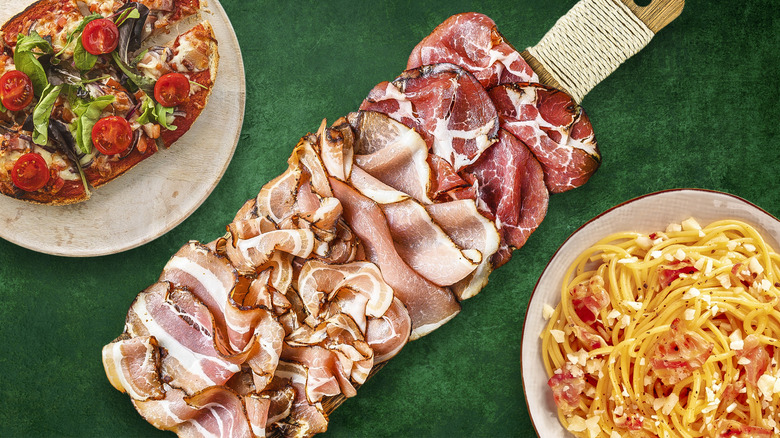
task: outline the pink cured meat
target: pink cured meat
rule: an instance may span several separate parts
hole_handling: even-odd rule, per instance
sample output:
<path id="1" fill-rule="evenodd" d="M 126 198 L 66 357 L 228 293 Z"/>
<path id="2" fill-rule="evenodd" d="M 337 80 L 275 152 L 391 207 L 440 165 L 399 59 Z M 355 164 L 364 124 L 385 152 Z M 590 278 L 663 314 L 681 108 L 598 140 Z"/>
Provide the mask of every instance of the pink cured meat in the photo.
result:
<path id="1" fill-rule="evenodd" d="M 436 286 L 419 275 L 401 259 L 393 244 L 392 237 L 385 218 L 379 206 L 373 201 L 359 193 L 346 183 L 330 178 L 333 193 L 344 206 L 344 218 L 362 242 L 368 259 L 379 267 L 385 282 L 393 288 L 395 294 L 407 308 L 412 324 L 412 333 L 409 340 L 414 340 L 434 330 L 454 317 L 460 310 L 460 305 L 450 290 Z"/>
<path id="2" fill-rule="evenodd" d="M 430 151 L 450 164 L 455 171 L 476 161 L 484 150 L 495 142 L 499 125 L 497 113 L 487 93 L 474 76 L 456 65 L 444 63 L 424 66 L 404 72 L 391 83 L 384 82 L 374 87 L 359 109 L 381 112 L 419 132 L 427 142 Z"/>
<path id="3" fill-rule="evenodd" d="M 488 91 L 498 111 L 502 127 L 526 144 L 540 162 L 545 174 L 545 182 L 549 191 L 553 193 L 560 193 L 583 185 L 598 168 L 601 158 L 590 121 L 582 108 L 565 92 L 539 84 L 523 83 L 498 85 Z"/>
<path id="4" fill-rule="evenodd" d="M 514 82 L 539 82 L 537 75 L 520 55 L 503 37 L 499 32 L 494 21 L 481 13 L 468 12 L 452 16 L 438 26 L 414 48 L 408 60 L 407 69 L 412 69 L 425 65 L 441 63 L 450 63 L 458 65 L 472 73 L 486 89 L 499 84 Z"/>
<path id="5" fill-rule="evenodd" d="M 499 133 L 499 141 L 487 151 L 474 165 L 464 170 L 476 179 L 478 204 L 483 210 L 487 208 L 489 215 L 495 218 L 501 235 L 501 243 L 498 251 L 492 259 L 494 269 L 509 260 L 512 250 L 521 247 L 546 216 L 549 194 L 544 182 L 544 175 L 541 165 L 526 146 L 510 133 L 502 129 Z"/>

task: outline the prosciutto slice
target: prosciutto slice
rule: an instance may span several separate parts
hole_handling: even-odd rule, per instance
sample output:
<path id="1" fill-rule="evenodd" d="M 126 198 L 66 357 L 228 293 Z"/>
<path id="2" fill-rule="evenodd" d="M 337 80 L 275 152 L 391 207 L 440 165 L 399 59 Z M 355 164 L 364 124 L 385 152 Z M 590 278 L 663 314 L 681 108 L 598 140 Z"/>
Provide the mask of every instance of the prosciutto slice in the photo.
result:
<path id="1" fill-rule="evenodd" d="M 441 63 L 449 63 L 456 64 L 472 73 L 485 88 L 508 82 L 538 82 L 538 78 L 531 68 L 515 49 L 509 44 L 499 32 L 493 20 L 480 13 L 469 12 L 453 15 L 437 27 L 413 49 L 407 64 L 407 69 L 413 69 L 425 65 Z"/>
<path id="2" fill-rule="evenodd" d="M 540 84 L 526 83 L 500 85 L 489 90 L 489 94 L 497 109 L 501 120 L 501 126 L 522 141 L 533 153 L 541 164 L 545 175 L 545 182 L 550 192 L 555 193 L 563 192 L 580 186 L 586 182 L 599 166 L 601 158 L 589 119 L 582 108 L 566 93 Z"/>
<path id="3" fill-rule="evenodd" d="M 460 306 L 451 291 L 438 287 L 415 272 L 401 257 L 396 250 L 384 215 L 377 204 L 359 193 L 350 186 L 335 179 L 330 179 L 334 194 L 341 202 L 344 208 L 344 216 L 347 222 L 363 242 L 367 258 L 378 265 L 386 282 L 392 287 L 396 295 L 406 306 L 412 321 L 412 333 L 409 340 L 416 339 L 434 330 L 454 317 L 460 310 Z"/>
<path id="4" fill-rule="evenodd" d="M 372 110 L 382 112 L 408 126 L 417 129 L 426 141 L 431 152 L 446 161 L 455 171 L 477 160 L 482 152 L 495 142 L 498 128 L 498 119 L 496 110 L 481 84 L 467 71 L 453 64 L 443 64 L 427 65 L 405 71 L 391 83 L 381 83 L 374 88 L 360 107 L 361 110 Z"/>

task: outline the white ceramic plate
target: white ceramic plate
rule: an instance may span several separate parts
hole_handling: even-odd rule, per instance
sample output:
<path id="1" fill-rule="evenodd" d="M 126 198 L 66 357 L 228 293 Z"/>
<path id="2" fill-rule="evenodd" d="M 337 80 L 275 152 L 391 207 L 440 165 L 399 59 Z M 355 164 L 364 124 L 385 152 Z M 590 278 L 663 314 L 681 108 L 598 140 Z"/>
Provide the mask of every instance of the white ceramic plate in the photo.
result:
<path id="1" fill-rule="evenodd" d="M 598 240 L 616 232 L 629 230 L 647 233 L 666 229 L 668 223 L 678 223 L 692 216 L 703 226 L 719 219 L 738 219 L 755 226 L 775 249 L 780 238 L 780 221 L 765 211 L 743 199 L 724 193 L 704 190 L 682 189 L 654 193 L 640 197 L 614 207 L 586 223 L 570 236 L 557 251 L 541 275 L 532 294 L 524 323 L 521 354 L 523 386 L 530 415 L 537 433 L 542 438 L 568 438 L 573 437 L 559 423 L 553 398 L 546 383 L 548 379 L 542 360 L 540 334 L 547 322 L 542 315 L 543 304 L 548 304 L 554 307 L 559 303 L 562 275 L 578 255 Z"/>
<path id="2" fill-rule="evenodd" d="M 178 225 L 202 204 L 222 177 L 234 153 L 244 116 L 245 94 L 244 69 L 239 45 L 229 20 L 218 0 L 208 0 L 208 10 L 201 15 L 212 23 L 219 45 L 220 62 L 215 86 L 204 111 L 189 131 L 170 148 L 161 150 L 117 179 L 94 191 L 90 200 L 77 204 L 57 207 L 31 204 L 0 195 L 0 237 L 31 250 L 62 256 L 94 256 L 112 254 L 142 245 L 160 236 Z M 24 9 L 32 0 L 0 1 L 0 24 Z M 173 36 L 186 29 L 173 29 Z"/>

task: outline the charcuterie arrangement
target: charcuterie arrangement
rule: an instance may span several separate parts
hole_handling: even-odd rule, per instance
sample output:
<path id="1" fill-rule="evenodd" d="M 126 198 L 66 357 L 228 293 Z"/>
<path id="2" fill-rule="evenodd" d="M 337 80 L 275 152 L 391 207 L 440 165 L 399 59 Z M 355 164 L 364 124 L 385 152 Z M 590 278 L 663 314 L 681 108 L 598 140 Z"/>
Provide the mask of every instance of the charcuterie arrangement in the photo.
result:
<path id="1" fill-rule="evenodd" d="M 485 287 L 490 273 L 508 261 L 544 218 L 550 194 L 582 186 L 599 166 L 600 157 L 589 118 L 567 93 L 542 85 L 521 55 L 505 41 L 490 18 L 474 12 L 450 17 L 416 46 L 402 75 L 374 87 L 356 111 L 301 138 L 289 158 L 287 171 L 267 184 L 239 210 L 224 236 L 208 243 L 189 242 L 170 259 L 158 280 L 136 297 L 127 315 L 124 333 L 103 348 L 103 364 L 111 385 L 128 394 L 137 411 L 153 426 L 187 436 L 262 436 L 270 434 L 309 436 L 327 430 L 329 400 L 354 396 L 371 372 L 396 354 L 409 341 L 428 334 L 457 315 L 463 302 Z"/>
<path id="2" fill-rule="evenodd" d="M 59 205 L 77 203 L 89 199 L 92 190 L 113 180 L 163 148 L 169 147 L 188 131 L 203 110 L 215 82 L 219 58 L 214 33 L 208 21 L 202 21 L 182 33 L 170 37 L 168 43 L 151 45 L 151 41 L 171 32 L 187 21 L 199 21 L 200 0 L 173 1 L 79 0 L 39 0 L 0 27 L 3 51 L 0 58 L 0 192 L 8 196 L 40 204 Z"/>
<path id="3" fill-rule="evenodd" d="M 720 220 L 703 227 L 692 217 L 651 234 L 623 231 L 602 238 L 578 256 L 563 277 L 557 307 L 546 306 L 544 316 L 550 320 L 542 334 L 542 355 L 561 423 L 576 437 L 680 436 L 680 430 L 693 437 L 771 437 L 780 434 L 778 419 L 780 384 L 779 358 L 780 314 L 777 304 L 780 300 L 778 255 L 757 229 L 740 220 Z"/>

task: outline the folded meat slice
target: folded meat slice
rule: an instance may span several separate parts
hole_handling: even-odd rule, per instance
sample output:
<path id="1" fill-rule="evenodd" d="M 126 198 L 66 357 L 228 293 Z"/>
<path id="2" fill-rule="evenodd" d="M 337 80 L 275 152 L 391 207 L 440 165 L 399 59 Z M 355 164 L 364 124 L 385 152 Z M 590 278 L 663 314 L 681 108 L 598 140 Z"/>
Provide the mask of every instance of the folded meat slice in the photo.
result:
<path id="1" fill-rule="evenodd" d="M 454 317 L 460 310 L 460 306 L 452 292 L 447 289 L 438 287 L 415 272 L 401 257 L 396 250 L 386 219 L 379 206 L 373 201 L 357 192 L 354 188 L 331 177 L 331 184 L 334 194 L 340 201 L 344 209 L 344 218 L 362 242 L 367 258 L 380 267 L 383 278 L 393 289 L 396 295 L 407 308 L 412 322 L 412 332 L 410 340 L 414 340 L 434 330 Z"/>
<path id="2" fill-rule="evenodd" d="M 327 431 L 328 420 L 320 403 L 309 404 L 306 394 L 307 377 L 308 371 L 303 365 L 285 361 L 280 361 L 275 377 L 282 381 L 287 382 L 291 385 L 295 393 L 289 415 L 275 422 L 274 426 L 280 431 L 283 436 L 308 436 Z"/>
<path id="3" fill-rule="evenodd" d="M 190 395 L 208 386 L 222 385 L 234 374 L 240 370 L 239 366 L 223 358 L 215 347 L 213 318 L 207 307 L 188 291 L 175 288 L 169 282 L 157 282 L 139 294 L 129 310 L 125 327 L 128 334 L 132 337 L 154 337 L 163 351 L 161 369 L 170 385 L 181 388 Z"/>
<path id="4" fill-rule="evenodd" d="M 485 90 L 472 74 L 454 64 L 443 63 L 423 66 L 403 72 L 391 83 L 381 83 L 375 87 L 361 105 L 360 109 L 382 112 L 404 124 L 419 131 L 428 145 L 430 151 L 450 164 L 455 171 L 477 160 L 482 152 L 495 142 L 499 125 L 496 110 Z M 413 107 L 413 119 L 409 118 L 408 103 Z M 401 113 L 396 108 L 405 109 Z"/>
<path id="5" fill-rule="evenodd" d="M 314 233 L 307 229 L 287 229 L 271 231 L 248 239 L 233 240 L 232 236 L 228 238 L 225 246 L 227 255 L 233 265 L 243 273 L 249 273 L 268 262 L 276 251 L 284 252 L 299 257 L 307 257 L 314 251 L 316 241 Z"/>
<path id="6" fill-rule="evenodd" d="M 425 204 L 430 204 L 429 192 L 431 187 L 431 172 L 427 162 L 428 152 L 426 143 L 416 131 L 382 113 L 371 111 L 362 111 L 349 114 L 348 119 L 355 130 L 354 164 L 385 184 L 398 190 Z"/>
<path id="7" fill-rule="evenodd" d="M 600 164 L 601 158 L 594 136 L 592 126 L 583 109 L 565 92 L 539 84 L 527 83 L 503 84 L 490 89 L 489 94 L 497 109 L 501 122 L 501 126 L 527 145 L 542 165 L 548 190 L 553 193 L 563 192 L 583 185 L 597 169 Z"/>
<path id="8" fill-rule="evenodd" d="M 297 290 L 306 309 L 313 318 L 320 318 L 320 313 L 326 301 L 331 301 L 343 288 L 364 295 L 365 299 L 365 306 L 360 313 L 370 316 L 377 317 L 382 316 L 391 304 L 393 297 L 393 290 L 383 279 L 380 271 L 372 262 L 358 261 L 340 265 L 330 265 L 317 260 L 308 260 L 303 265 L 298 276 Z"/>
<path id="9" fill-rule="evenodd" d="M 366 340 L 374 353 L 374 363 L 380 363 L 390 359 L 396 355 L 408 341 L 411 333 L 411 320 L 407 311 L 402 302 L 395 297 L 391 305 L 382 317 L 378 318 L 369 318 L 367 322 L 366 336 Z"/>
<path id="10" fill-rule="evenodd" d="M 482 259 L 482 254 L 477 250 L 472 248 L 464 249 L 455 244 L 439 225 L 434 222 L 423 206 L 412 200 L 406 200 L 388 204 L 381 204 L 381 208 L 385 216 L 396 250 L 405 262 L 426 279 L 439 286 L 449 286 L 461 280 L 473 272 Z"/>
<path id="11" fill-rule="evenodd" d="M 539 82 L 538 77 L 527 63 L 499 32 L 493 20 L 480 13 L 469 12 L 451 16 L 437 27 L 413 49 L 408 61 L 407 70 L 430 64 L 449 63 L 459 65 L 473 74 L 485 88 L 507 82 Z"/>
<path id="12" fill-rule="evenodd" d="M 159 367 L 160 361 L 158 344 L 154 337 L 142 336 L 117 340 L 105 346 L 102 351 L 102 360 L 105 371 L 112 385 L 118 390 L 126 393 L 135 400 L 159 399 L 164 397 Z"/>
<path id="13" fill-rule="evenodd" d="M 237 438 L 254 436 L 252 428 L 243 399 L 230 389 L 220 386 L 211 386 L 191 395 L 175 388 L 166 387 L 166 395 L 165 399 L 143 401 L 133 400 L 136 409 L 148 422 L 159 429 L 172 431 L 183 437 L 202 437 Z"/>
<path id="14" fill-rule="evenodd" d="M 487 284 L 488 276 L 493 269 L 491 258 L 498 250 L 501 238 L 495 224 L 480 213 L 477 208 L 475 200 L 464 199 L 427 205 L 426 210 L 431 217 L 458 246 L 462 248 L 477 251 L 481 254 L 481 260 L 475 270 L 466 277 L 454 284 L 451 288 L 461 301 L 475 295 Z"/>
<path id="15" fill-rule="evenodd" d="M 521 247 L 545 217 L 549 199 L 549 194 L 544 182 L 544 173 L 542 167 L 526 145 L 504 129 L 499 131 L 499 142 L 489 149 L 476 163 L 464 171 L 475 181 L 479 209 L 496 222 L 501 234 L 501 246 L 492 261 L 494 268 L 503 265 L 511 256 L 512 250 Z"/>

